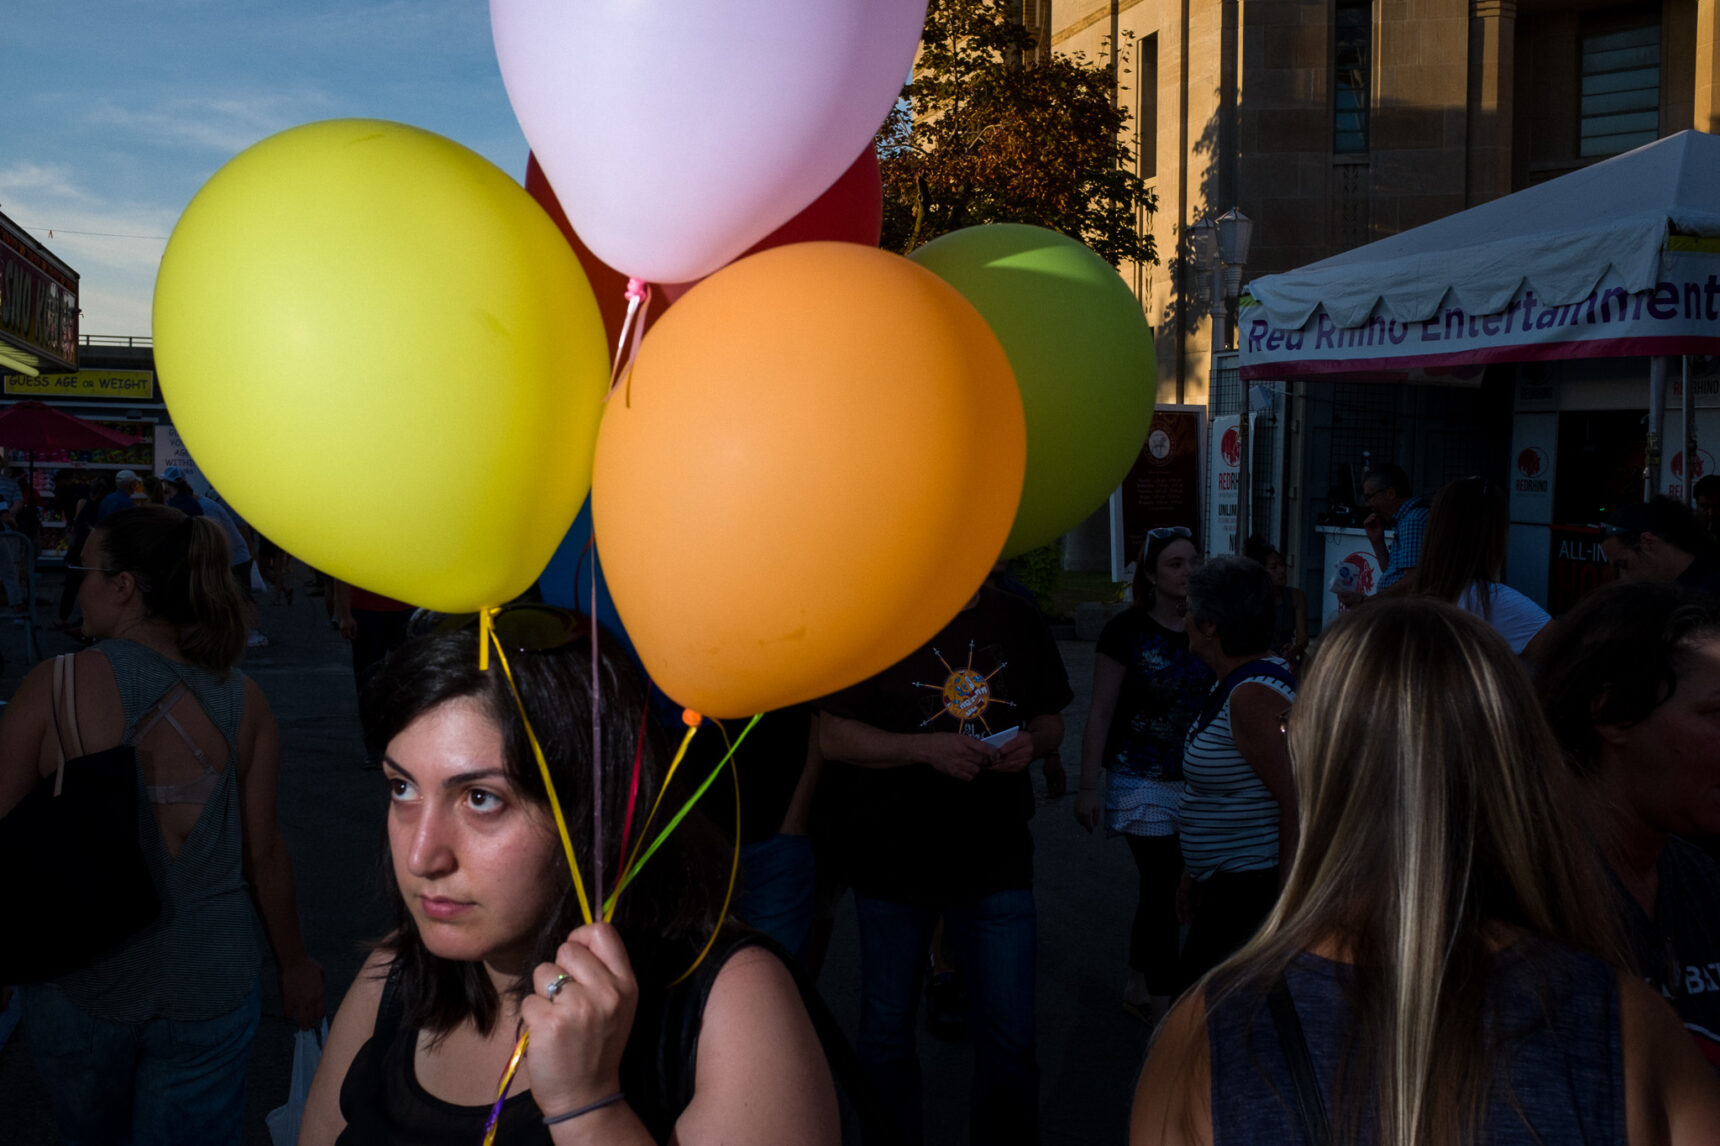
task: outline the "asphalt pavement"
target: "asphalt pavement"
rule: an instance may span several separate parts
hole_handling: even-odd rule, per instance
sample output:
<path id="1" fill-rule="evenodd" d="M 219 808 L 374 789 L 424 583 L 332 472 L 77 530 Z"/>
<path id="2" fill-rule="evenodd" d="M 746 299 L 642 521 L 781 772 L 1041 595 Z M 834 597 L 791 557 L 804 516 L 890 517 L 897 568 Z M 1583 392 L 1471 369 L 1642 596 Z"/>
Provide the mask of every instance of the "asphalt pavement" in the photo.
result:
<path id="1" fill-rule="evenodd" d="M 292 605 L 262 606 L 262 626 L 272 643 L 249 652 L 241 667 L 261 684 L 280 724 L 283 750 L 279 818 L 291 853 L 307 945 L 325 969 L 331 1017 L 363 960 L 366 942 L 385 931 L 388 916 L 379 893 L 385 798 L 379 772 L 364 771 L 348 645 L 328 626 L 323 601 L 300 588 Z M 1119 1007 L 1136 876 L 1123 841 L 1088 835 L 1073 822 L 1072 794 L 1050 802 L 1035 765 L 1040 808 L 1032 824 L 1037 846 L 1035 891 L 1039 915 L 1039 1059 L 1042 1072 L 1042 1141 L 1049 1145 L 1123 1143 L 1134 1080 L 1149 1033 Z M 265 957 L 262 1022 L 257 1036 L 247 1095 L 246 1146 L 268 1146 L 265 1112 L 285 1100 L 295 1031 L 282 1017 L 273 966 Z M 926 1086 L 928 1143 L 967 1144 L 966 1112 L 972 1065 L 970 1047 L 921 1034 L 920 1051 Z M 45 1092 L 29 1060 L 26 1041 L 19 1031 L 0 1050 L 0 1141 L 21 1146 L 58 1144 Z M 858 1014 L 859 967 L 853 901 L 844 900 L 819 988 L 852 1038 Z M 1073 792 L 1083 720 L 1091 687 L 1093 643 L 1067 640 L 1059 645 L 1077 697 L 1067 711 L 1063 751 Z M 23 672 L 21 631 L 0 627 L 0 697 L 10 697 Z M 77 648 L 72 638 L 48 633 L 42 639 L 46 655 Z M 49 574 L 40 592 L 57 600 L 58 579 Z"/>

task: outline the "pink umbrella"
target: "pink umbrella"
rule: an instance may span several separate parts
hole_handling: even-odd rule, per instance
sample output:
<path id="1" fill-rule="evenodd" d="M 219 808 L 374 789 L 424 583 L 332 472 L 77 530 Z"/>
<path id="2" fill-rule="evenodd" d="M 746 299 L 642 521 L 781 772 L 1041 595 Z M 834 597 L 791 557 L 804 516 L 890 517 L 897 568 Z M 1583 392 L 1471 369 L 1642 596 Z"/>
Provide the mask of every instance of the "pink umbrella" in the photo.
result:
<path id="1" fill-rule="evenodd" d="M 34 453 L 38 450 L 86 450 L 130 446 L 135 444 L 133 440 L 82 418 L 54 409 L 34 400 L 25 400 L 0 410 L 0 447 L 25 450 L 28 456 L 32 488 Z"/>

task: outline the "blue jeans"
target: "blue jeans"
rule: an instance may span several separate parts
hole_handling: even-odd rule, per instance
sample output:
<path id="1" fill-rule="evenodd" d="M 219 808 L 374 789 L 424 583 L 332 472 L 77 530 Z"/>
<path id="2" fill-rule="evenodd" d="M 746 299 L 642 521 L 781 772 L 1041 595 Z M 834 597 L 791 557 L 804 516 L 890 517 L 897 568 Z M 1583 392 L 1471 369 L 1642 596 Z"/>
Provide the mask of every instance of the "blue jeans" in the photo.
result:
<path id="1" fill-rule="evenodd" d="M 929 944 L 938 919 L 943 918 L 946 950 L 963 973 L 970 1002 L 967 1023 L 975 1054 L 970 1113 L 972 1146 L 1037 1142 L 1039 1076 L 1035 1034 L 1036 916 L 1031 889 L 998 892 L 938 909 L 897 903 L 855 894 L 861 947 L 861 1015 L 857 1051 L 868 1081 L 909 1146 L 923 1143 L 922 1085 L 916 1047 L 918 1004 L 927 969 Z"/>
<path id="2" fill-rule="evenodd" d="M 243 1003 L 225 1016 L 195 1021 L 158 1019 L 136 1024 L 118 1023 L 89 1016 L 51 983 L 22 987 L 23 1026 L 31 1055 L 50 1092 L 53 1111 L 65 1146 L 185 1146 L 189 1143 L 238 1146 L 242 1139 L 245 1090 L 251 1048 L 260 1016 L 260 991 L 255 985 Z"/>
<path id="3" fill-rule="evenodd" d="M 815 867 L 811 843 L 806 835 L 779 834 L 768 840 L 741 846 L 740 861 L 743 886 L 735 914 L 782 945 L 805 968 L 814 903 Z"/>

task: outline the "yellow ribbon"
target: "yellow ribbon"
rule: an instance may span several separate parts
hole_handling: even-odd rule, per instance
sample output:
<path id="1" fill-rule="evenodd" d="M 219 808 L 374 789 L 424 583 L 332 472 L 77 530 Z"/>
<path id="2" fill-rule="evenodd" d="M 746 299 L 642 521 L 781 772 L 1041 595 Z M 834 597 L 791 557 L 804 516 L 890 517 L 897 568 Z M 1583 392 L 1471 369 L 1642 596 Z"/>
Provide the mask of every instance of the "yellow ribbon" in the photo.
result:
<path id="1" fill-rule="evenodd" d="M 513 678 L 506 653 L 492 628 L 487 635 L 494 644 L 497 656 L 514 698 L 540 773 L 564 850 L 583 919 L 587 925 L 595 921 L 580 872 L 571 838 L 544 754 L 527 715 Z M 594 760 L 594 767 L 599 766 Z"/>

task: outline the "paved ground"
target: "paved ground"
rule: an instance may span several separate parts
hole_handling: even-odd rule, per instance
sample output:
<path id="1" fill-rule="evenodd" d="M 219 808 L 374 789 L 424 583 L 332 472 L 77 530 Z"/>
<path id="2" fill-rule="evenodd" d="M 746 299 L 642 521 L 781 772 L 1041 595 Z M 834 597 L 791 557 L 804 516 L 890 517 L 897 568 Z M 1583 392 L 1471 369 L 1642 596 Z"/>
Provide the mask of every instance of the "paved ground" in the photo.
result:
<path id="1" fill-rule="evenodd" d="M 386 923 L 375 889 L 382 852 L 383 792 L 377 773 L 363 771 L 347 645 L 326 625 L 321 600 L 301 593 L 295 606 L 264 609 L 264 626 L 274 643 L 249 655 L 243 668 L 258 680 L 270 699 L 282 731 L 281 821 L 294 861 L 307 942 L 326 970 L 332 1011 L 361 964 L 363 941 L 381 933 Z M 1033 827 L 1038 845 L 1037 899 L 1040 916 L 1039 1010 L 1043 1140 L 1049 1145 L 1123 1142 L 1133 1080 L 1146 1046 L 1146 1030 L 1119 1009 L 1135 874 L 1122 842 L 1086 836 L 1072 821 L 1070 796 L 1048 803 L 1042 799 Z M 264 1018 L 256 1043 L 248 1097 L 246 1145 L 268 1146 L 263 1115 L 285 1098 L 293 1031 L 281 1017 L 270 965 L 264 971 Z M 972 1069 L 968 1047 L 921 1036 L 928 1109 L 928 1142 L 955 1146 L 966 1142 L 966 1096 Z M 0 1050 L 0 1140 L 25 1146 L 58 1142 L 21 1034 Z M 844 903 L 820 988 L 852 1035 L 858 1011 L 858 957 L 852 904 Z M 1074 769 L 1091 678 L 1092 643 L 1066 641 L 1060 646 L 1078 697 L 1067 714 L 1064 754 Z M 22 671 L 21 633 L 0 629 L 0 697 L 11 695 Z M 44 639 L 47 653 L 71 650 L 74 642 L 51 634 Z"/>

